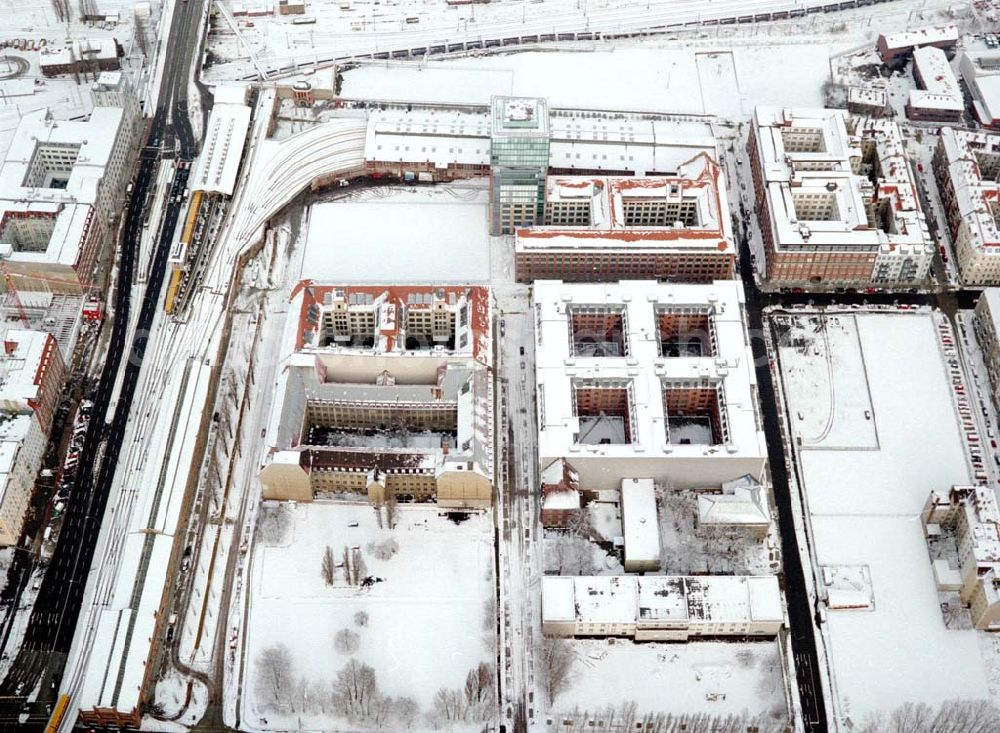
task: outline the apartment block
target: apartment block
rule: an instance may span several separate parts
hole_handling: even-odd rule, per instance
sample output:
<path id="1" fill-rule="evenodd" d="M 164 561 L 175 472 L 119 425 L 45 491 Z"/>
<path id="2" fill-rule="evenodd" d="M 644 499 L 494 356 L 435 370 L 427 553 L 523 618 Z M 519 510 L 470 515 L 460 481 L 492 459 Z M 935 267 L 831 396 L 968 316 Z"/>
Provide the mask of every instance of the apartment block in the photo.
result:
<path id="1" fill-rule="evenodd" d="M 52 335 L 43 332 L 9 329 L 3 335 L 3 351 L 0 355 L 0 545 L 7 546 L 18 542 L 24 515 L 28 507 L 35 479 L 40 468 L 53 415 L 58 404 L 65 379 L 65 367 L 56 341 Z"/>
<path id="2" fill-rule="evenodd" d="M 383 502 L 391 495 L 400 501 L 434 501 L 445 506 L 488 506 L 492 499 L 493 471 L 489 320 L 489 293 L 485 288 L 383 287 L 320 286 L 307 281 L 298 285 L 289 319 L 295 341 L 283 356 L 276 403 L 266 433 L 271 452 L 260 474 L 265 498 L 310 501 L 318 494 L 364 493 L 374 503 Z"/>
<path id="3" fill-rule="evenodd" d="M 974 330 L 983 355 L 989 378 L 994 406 L 1000 406 L 1000 289 L 991 287 L 984 289 L 975 306 Z"/>
<path id="4" fill-rule="evenodd" d="M 783 625 L 783 603 L 777 578 L 773 576 L 587 576 L 568 577 L 545 576 L 542 580 L 542 632 L 550 636 L 632 637 L 637 641 L 688 641 L 694 638 L 744 636 L 775 637 Z"/>
<path id="5" fill-rule="evenodd" d="M 935 579 L 939 590 L 959 592 L 962 601 L 969 606 L 974 628 L 993 631 L 1000 630 L 1000 511 L 994 490 L 986 487 L 954 486 L 947 493 L 932 491 L 921 514 L 925 536 L 931 545 Z"/>
<path id="6" fill-rule="evenodd" d="M 542 469 L 563 457 L 572 463 L 585 490 L 619 489 L 624 478 L 644 477 L 659 485 L 692 488 L 717 485 L 748 473 L 758 478 L 765 468 L 766 448 L 756 404 L 756 379 L 745 323 L 743 289 L 738 281 L 682 285 L 630 280 L 608 285 L 537 281 L 534 287 L 537 392 L 539 423 L 539 458 Z"/>
<path id="7" fill-rule="evenodd" d="M 756 197 L 756 207 L 764 243 L 767 279 L 779 284 L 865 285 L 916 284 L 927 278 L 934 251 L 924 213 L 921 209 L 899 129 L 891 119 L 854 118 L 840 110 L 757 107 L 754 114 L 748 145 Z"/>
<path id="8" fill-rule="evenodd" d="M 18 290 L 78 293 L 90 285 L 97 255 L 109 237 L 121 206 L 121 197 L 130 176 L 135 130 L 120 107 L 96 107 L 87 121 L 56 121 L 45 108 L 22 116 L 0 170 L 0 253 Z"/>
<path id="9" fill-rule="evenodd" d="M 891 64 L 903 62 L 919 47 L 932 47 L 948 50 L 953 48 L 957 45 L 959 38 L 959 31 L 956 25 L 946 25 L 944 26 L 930 26 L 896 33 L 880 35 L 877 40 L 876 48 L 884 63 Z"/>
<path id="10" fill-rule="evenodd" d="M 626 279 L 655 279 L 686 282 L 706 282 L 733 277 L 736 253 L 733 241 L 724 181 L 718 164 L 704 152 L 680 164 L 674 175 L 619 178 L 576 176 L 550 176 L 546 184 L 544 220 L 537 226 L 518 228 L 515 246 L 516 279 L 520 282 L 557 278 L 569 282 L 602 282 Z"/>
<path id="11" fill-rule="evenodd" d="M 974 285 L 1000 285 L 1000 134 L 960 130 L 943 127 L 933 160 L 933 168 L 952 239 L 957 264 L 963 283 Z"/>

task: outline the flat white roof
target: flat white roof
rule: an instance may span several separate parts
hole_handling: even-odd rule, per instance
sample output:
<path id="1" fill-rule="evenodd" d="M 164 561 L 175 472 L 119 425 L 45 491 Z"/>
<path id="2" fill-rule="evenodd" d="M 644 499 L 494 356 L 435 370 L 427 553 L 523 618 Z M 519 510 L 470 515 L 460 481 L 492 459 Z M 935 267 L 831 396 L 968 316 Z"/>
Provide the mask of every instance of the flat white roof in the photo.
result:
<path id="1" fill-rule="evenodd" d="M 233 193 L 250 123 L 251 111 L 248 106 L 240 104 L 217 104 L 213 106 L 208 123 L 206 137 L 190 187 L 193 190 L 220 193 L 230 197 Z"/>
<path id="2" fill-rule="evenodd" d="M 572 464 L 574 455 L 610 458 L 661 458 L 718 455 L 762 458 L 767 455 L 763 435 L 758 426 L 754 403 L 755 374 L 744 322 L 744 293 L 740 281 L 717 281 L 710 284 L 663 284 L 652 281 L 623 281 L 611 284 L 535 281 L 533 295 L 536 317 L 536 376 L 539 399 L 539 457 L 566 457 Z M 723 445 L 670 442 L 662 389 L 665 382 L 718 386 L 725 394 L 723 413 L 727 434 Z M 630 384 L 634 427 L 631 442 L 580 444 L 581 424 L 574 402 L 574 385 L 582 382 Z M 625 357 L 581 356 L 571 353 L 570 315 L 574 306 L 582 308 L 606 306 L 623 311 L 623 338 L 629 351 Z M 709 313 L 715 351 L 713 356 L 661 357 L 657 309 L 695 309 Z"/>
<path id="3" fill-rule="evenodd" d="M 3 348 L 0 352 L 0 409 L 30 409 L 27 401 L 38 399 L 40 386 L 36 381 L 43 366 L 51 335 L 45 332 L 15 329 L 8 329 L 2 334 Z M 53 341 L 52 348 L 56 348 Z"/>
<path id="4" fill-rule="evenodd" d="M 933 26 L 883 35 L 884 43 L 889 50 L 904 49 L 925 44 L 942 43 L 957 43 L 960 34 L 956 25 L 946 25 L 944 26 Z"/>
<path id="5" fill-rule="evenodd" d="M 909 96 L 910 107 L 926 109 L 963 111 L 965 105 L 958 81 L 950 66 L 945 53 L 939 48 L 932 46 L 916 48 L 913 53 L 914 73 L 919 75 L 924 88 L 911 90 Z"/>
<path id="6" fill-rule="evenodd" d="M 658 563 L 660 559 L 660 540 L 654 481 L 650 479 L 626 478 L 621 481 L 621 506 L 622 510 L 625 560 L 627 565 L 634 562 Z"/>

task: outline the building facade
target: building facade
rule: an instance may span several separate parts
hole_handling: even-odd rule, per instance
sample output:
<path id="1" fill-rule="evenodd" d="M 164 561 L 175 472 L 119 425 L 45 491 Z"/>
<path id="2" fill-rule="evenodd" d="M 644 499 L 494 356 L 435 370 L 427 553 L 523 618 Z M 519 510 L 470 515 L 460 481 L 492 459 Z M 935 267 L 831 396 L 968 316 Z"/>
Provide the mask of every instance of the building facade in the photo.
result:
<path id="1" fill-rule="evenodd" d="M 53 416 L 60 399 L 65 379 L 65 367 L 57 342 L 51 334 L 35 331 L 8 329 L 3 338 L 3 351 L 0 355 L 0 545 L 7 546 L 18 542 L 24 515 L 28 507 L 35 480 L 41 465 Z"/>
<path id="2" fill-rule="evenodd" d="M 991 386 L 991 392 L 994 406 L 1000 408 L 1000 289 L 991 287 L 984 289 L 975 306 L 974 329 L 983 356 Z"/>
<path id="3" fill-rule="evenodd" d="M 889 119 L 851 118 L 841 110 L 757 108 L 754 114 L 748 145 L 756 197 L 756 209 L 764 242 L 767 278 L 778 284 L 866 285 L 915 284 L 927 279 L 934 251 L 897 125 Z"/>
<path id="4" fill-rule="evenodd" d="M 943 127 L 933 159 L 933 168 L 952 239 L 957 264 L 963 283 L 978 285 L 1000 285 L 1000 134 L 967 131 Z"/>

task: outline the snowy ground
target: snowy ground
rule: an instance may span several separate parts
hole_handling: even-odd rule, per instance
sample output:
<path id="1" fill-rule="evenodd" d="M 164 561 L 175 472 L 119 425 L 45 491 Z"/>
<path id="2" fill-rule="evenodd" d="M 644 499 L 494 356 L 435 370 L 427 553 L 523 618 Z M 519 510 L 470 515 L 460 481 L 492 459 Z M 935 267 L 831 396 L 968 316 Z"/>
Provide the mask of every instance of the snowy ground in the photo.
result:
<path id="1" fill-rule="evenodd" d="M 746 711 L 751 716 L 763 715 L 768 720 L 777 723 L 787 720 L 782 669 L 778 644 L 774 642 L 749 642 L 745 643 L 701 642 L 685 644 L 635 643 L 618 640 L 577 640 L 569 641 L 576 656 L 569 690 L 557 696 L 548 714 L 548 719 L 567 717 L 587 711 L 592 715 L 602 708 L 635 701 L 638 715 L 662 713 L 674 714 L 707 713 L 714 715 L 738 714 Z"/>
<path id="2" fill-rule="evenodd" d="M 832 663 L 835 714 L 840 725 L 863 723 L 870 715 L 893 709 L 906 702 L 922 701 L 935 706 L 953 697 L 998 699 L 996 653 L 980 633 L 945 628 L 918 515 L 930 491 L 970 481 L 939 334 L 940 314 L 924 313 L 844 313 L 819 319 L 810 313 L 772 318 L 793 441 L 804 438 L 795 451 L 796 468 L 804 490 L 815 563 L 822 566 L 868 566 L 874 610 L 830 610 L 823 640 Z M 808 442 L 820 422 L 827 438 Z M 866 424 L 877 425 L 877 442 L 873 447 Z M 871 420 L 857 413 L 870 404 Z M 798 421 L 799 411 L 812 417 Z"/>
<path id="3" fill-rule="evenodd" d="M 316 502 L 309 504 L 283 504 L 289 515 L 261 533 L 254 555 L 248 623 L 248 668 L 244 682 L 243 729 L 280 730 L 295 726 L 298 719 L 306 729 L 341 729 L 352 726 L 316 709 L 288 713 L 264 708 L 255 692 L 261 651 L 275 644 L 285 644 L 292 653 L 294 676 L 315 684 L 329 684 L 351 656 L 335 651 L 334 634 L 343 628 L 360 634 L 360 646 L 354 657 L 374 668 L 380 690 L 388 696 L 413 698 L 423 714 L 429 712 L 437 690 L 462 688 L 469 669 L 495 658 L 495 621 L 491 513 L 478 511 L 457 525 L 433 505 L 400 505 L 398 526 L 392 530 L 378 528 L 372 507 L 365 503 Z M 332 587 L 326 586 L 320 572 L 325 547 L 330 546 L 339 562 L 344 547 L 359 547 L 369 574 L 381 579 L 368 590 L 346 585 L 341 568 Z M 368 543 L 396 539 L 400 550 L 388 560 L 378 560 Z M 354 617 L 359 611 L 369 614 L 366 626 L 358 625 Z"/>
<path id="4" fill-rule="evenodd" d="M 361 190 L 355 195 L 333 202 L 314 204 L 310 210 L 307 239 L 301 277 L 336 283 L 463 283 L 486 282 L 490 279 L 492 249 L 488 229 L 488 192 L 485 181 L 474 180 L 448 185 L 370 188 Z"/>

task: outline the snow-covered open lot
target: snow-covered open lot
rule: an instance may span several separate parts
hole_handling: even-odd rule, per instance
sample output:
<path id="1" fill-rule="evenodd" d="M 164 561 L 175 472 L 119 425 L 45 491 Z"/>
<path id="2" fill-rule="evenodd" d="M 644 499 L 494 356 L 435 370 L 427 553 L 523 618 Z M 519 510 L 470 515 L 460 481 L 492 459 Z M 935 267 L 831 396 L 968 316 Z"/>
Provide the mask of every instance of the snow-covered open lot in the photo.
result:
<path id="1" fill-rule="evenodd" d="M 548 719 L 557 721 L 586 713 L 595 718 L 603 707 L 614 706 L 620 711 L 623 704 L 635 702 L 637 716 L 661 714 L 679 715 L 700 713 L 715 716 L 747 713 L 750 718 L 760 716 L 779 730 L 787 717 L 780 651 L 776 641 L 735 643 L 705 641 L 686 644 L 636 643 L 620 640 L 594 640 L 576 639 L 569 642 L 575 655 L 570 689 L 557 696 L 548 713 Z M 770 731 L 765 724 L 760 731 Z"/>
<path id="2" fill-rule="evenodd" d="M 862 313 L 774 315 L 772 321 L 798 476 L 803 485 L 814 560 L 819 566 L 868 566 L 873 609 L 829 610 L 823 641 L 832 666 L 833 704 L 839 724 L 862 724 L 871 716 L 918 700 L 935 707 L 952 698 L 998 700 L 998 657 L 983 632 L 945 628 L 919 515 L 930 491 L 970 482 L 939 333 L 940 314 L 925 311 L 918 313 Z"/>
<path id="3" fill-rule="evenodd" d="M 311 207 L 301 277 L 335 283 L 473 283 L 489 281 L 491 249 L 488 231 L 488 192 L 483 181 L 474 180 L 451 185 L 399 187 L 363 189 L 357 195 L 333 202 L 316 204 Z"/>
<path id="4" fill-rule="evenodd" d="M 308 730 L 355 730 L 359 726 L 340 719 L 334 709 L 332 682 L 352 657 L 374 669 L 380 693 L 395 698 L 411 698 L 419 708 L 419 730 L 439 689 L 461 690 L 471 669 L 495 659 L 495 612 L 493 603 L 492 514 L 479 511 L 456 523 L 435 505 L 401 505 L 395 529 L 378 528 L 373 508 L 366 502 L 322 502 L 307 504 L 267 504 L 255 545 L 247 626 L 247 653 L 241 730 L 287 730 L 300 724 Z M 266 705 L 256 684 L 265 667 L 262 661 L 265 650 L 283 644 L 290 653 L 294 693 L 280 710 Z M 369 575 L 378 579 L 367 589 L 346 583 L 343 568 L 337 566 L 333 586 L 326 585 L 321 570 L 327 546 L 339 564 L 344 548 L 359 548 Z M 345 628 L 357 635 L 354 652 L 339 651 L 334 636 Z M 380 560 L 374 547 L 393 538 L 399 548 L 388 560 Z M 360 624 L 357 615 L 363 612 L 368 617 Z"/>

